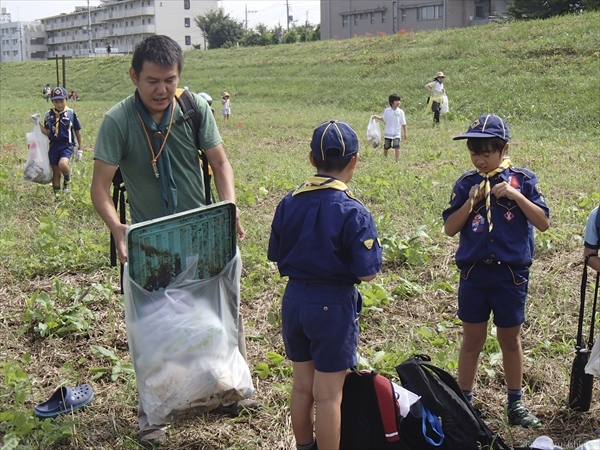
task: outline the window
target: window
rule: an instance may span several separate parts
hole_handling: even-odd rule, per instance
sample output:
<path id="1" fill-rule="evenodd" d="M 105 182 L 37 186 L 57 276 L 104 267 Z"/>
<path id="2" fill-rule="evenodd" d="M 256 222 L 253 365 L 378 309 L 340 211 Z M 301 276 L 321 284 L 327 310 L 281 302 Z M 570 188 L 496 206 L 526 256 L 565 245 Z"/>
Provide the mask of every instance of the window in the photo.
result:
<path id="1" fill-rule="evenodd" d="M 370 23 L 373 24 L 375 23 L 375 17 L 374 13 L 370 13 Z"/>
<path id="2" fill-rule="evenodd" d="M 403 8 L 401 11 L 401 21 L 406 21 L 407 17 L 405 8 L 404 10 Z"/>
<path id="3" fill-rule="evenodd" d="M 475 1 L 475 18 L 478 19 L 484 19 L 488 17 L 489 7 L 489 1 L 485 1 L 477 0 L 479 1 Z"/>
<path id="4" fill-rule="evenodd" d="M 185 36 L 185 45 L 191 45 L 191 37 L 189 36 Z"/>
<path id="5" fill-rule="evenodd" d="M 349 24 L 348 17 L 347 15 L 342 17 L 342 27 L 344 28 L 348 28 Z"/>
<path id="6" fill-rule="evenodd" d="M 382 11 L 382 16 L 381 23 L 386 23 L 386 12 L 384 11 Z"/>
<path id="7" fill-rule="evenodd" d="M 352 16 L 354 17 L 354 25 L 357 26 L 359 22 L 359 16 L 357 15 Z"/>
<path id="8" fill-rule="evenodd" d="M 142 19 L 142 25 L 145 25 L 145 19 Z"/>
<path id="9" fill-rule="evenodd" d="M 189 27 L 191 26 L 190 23 L 190 18 L 184 18 L 184 25 L 185 27 Z"/>
<path id="10" fill-rule="evenodd" d="M 148 20 L 148 24 L 151 24 L 152 22 L 152 18 L 149 18 Z"/>
<path id="11" fill-rule="evenodd" d="M 360 19 L 366 19 L 368 18 L 368 14 L 366 13 L 361 13 L 360 15 Z"/>
<path id="12" fill-rule="evenodd" d="M 417 20 L 428 20 L 443 19 L 443 5 L 437 5 L 434 6 L 421 7 L 417 9 Z"/>
<path id="13" fill-rule="evenodd" d="M 184 9 L 190 9 L 190 0 L 184 0 Z"/>

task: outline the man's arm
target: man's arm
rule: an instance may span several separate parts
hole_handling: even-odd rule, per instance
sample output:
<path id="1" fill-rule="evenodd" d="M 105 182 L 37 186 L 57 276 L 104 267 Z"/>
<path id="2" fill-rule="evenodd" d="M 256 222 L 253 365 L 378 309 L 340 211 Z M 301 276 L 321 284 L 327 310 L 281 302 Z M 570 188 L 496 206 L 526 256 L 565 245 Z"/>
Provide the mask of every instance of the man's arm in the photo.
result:
<path id="1" fill-rule="evenodd" d="M 588 258 L 587 262 L 589 267 L 599 272 L 600 272 L 600 258 L 598 255 L 598 250 L 595 250 L 590 248 L 584 247 L 584 258 L 588 256 L 588 255 L 592 255 Z"/>
<path id="2" fill-rule="evenodd" d="M 236 199 L 235 194 L 235 186 L 233 170 L 229 161 L 226 155 L 222 144 L 220 144 L 205 151 L 209 163 L 213 171 L 215 184 L 218 194 L 219 200 L 228 200 L 235 204 Z M 241 211 L 236 207 L 236 228 L 241 242 L 245 236 L 245 232 L 241 224 L 240 217 Z"/>
<path id="3" fill-rule="evenodd" d="M 109 228 L 115 240 L 115 245 L 120 262 L 124 264 L 127 260 L 127 252 L 125 236 L 127 225 L 121 223 L 112 199 L 110 192 L 110 187 L 117 167 L 109 164 L 97 158 L 94 162 L 93 174 L 90 192 L 93 205 L 99 215 Z"/>

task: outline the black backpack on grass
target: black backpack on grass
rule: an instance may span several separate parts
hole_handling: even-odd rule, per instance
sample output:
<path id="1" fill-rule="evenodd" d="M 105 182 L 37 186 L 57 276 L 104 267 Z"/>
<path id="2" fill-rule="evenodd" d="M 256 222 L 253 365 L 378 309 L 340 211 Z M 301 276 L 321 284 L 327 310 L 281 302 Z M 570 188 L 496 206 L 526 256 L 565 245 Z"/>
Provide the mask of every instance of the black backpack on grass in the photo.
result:
<path id="1" fill-rule="evenodd" d="M 425 407 L 422 411 L 430 411 L 432 419 L 441 424 L 442 432 L 438 434 L 432 431 L 431 422 L 423 421 L 421 410 L 415 414 L 414 407 L 402 422 L 401 435 L 405 443 L 410 449 L 419 450 L 435 449 L 440 450 L 511 450 L 501 438 L 492 432 L 464 396 L 455 379 L 447 372 L 433 365 L 429 356 L 425 355 L 416 355 L 397 366 L 396 370 L 402 383 L 403 387 L 420 396 L 420 400 L 416 405 L 420 403 Z M 423 434 L 424 427 L 430 439 L 434 441 L 439 445 L 433 445 L 427 441 Z M 444 439 L 439 439 L 442 434 Z"/>
<path id="2" fill-rule="evenodd" d="M 374 371 L 358 371 L 354 368 L 346 376 L 343 388 L 343 394 L 341 408 L 341 429 L 340 450 L 409 450 L 402 441 L 399 432 L 399 406 L 390 380 Z"/>

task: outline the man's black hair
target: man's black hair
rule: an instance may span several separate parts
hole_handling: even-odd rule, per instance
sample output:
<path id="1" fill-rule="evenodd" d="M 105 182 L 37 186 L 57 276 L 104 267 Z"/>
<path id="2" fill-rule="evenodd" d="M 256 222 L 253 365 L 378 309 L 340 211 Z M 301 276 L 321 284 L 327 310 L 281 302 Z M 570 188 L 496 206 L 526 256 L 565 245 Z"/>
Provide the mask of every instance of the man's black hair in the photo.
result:
<path id="1" fill-rule="evenodd" d="M 182 49 L 172 38 L 164 35 L 152 35 L 138 44 L 135 49 L 132 60 L 132 67 L 136 74 L 140 74 L 145 61 L 151 62 L 162 67 L 170 67 L 177 65 L 179 74 L 182 70 L 184 61 Z"/>
<path id="2" fill-rule="evenodd" d="M 389 96 L 389 105 L 392 106 L 394 101 L 401 101 L 401 97 L 398 94 L 394 93 Z"/>
<path id="3" fill-rule="evenodd" d="M 478 155 L 486 153 L 491 153 L 502 152 L 507 141 L 499 137 L 491 137 L 487 138 L 467 138 L 467 146 L 469 150 L 473 153 Z"/>

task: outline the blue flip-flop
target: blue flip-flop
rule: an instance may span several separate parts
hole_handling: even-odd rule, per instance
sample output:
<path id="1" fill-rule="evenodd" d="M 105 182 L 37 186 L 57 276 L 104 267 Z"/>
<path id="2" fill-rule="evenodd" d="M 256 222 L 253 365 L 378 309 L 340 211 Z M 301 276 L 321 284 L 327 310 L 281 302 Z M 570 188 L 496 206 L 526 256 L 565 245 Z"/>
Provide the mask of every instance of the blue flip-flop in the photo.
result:
<path id="1" fill-rule="evenodd" d="M 92 387 L 87 384 L 83 384 L 74 388 L 65 387 L 61 387 L 45 402 L 36 405 L 35 410 L 36 416 L 42 418 L 52 418 L 62 414 L 68 413 L 72 411 L 83 407 L 89 404 L 92 400 L 94 395 Z"/>

